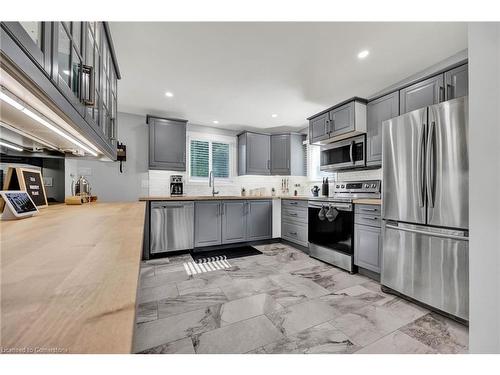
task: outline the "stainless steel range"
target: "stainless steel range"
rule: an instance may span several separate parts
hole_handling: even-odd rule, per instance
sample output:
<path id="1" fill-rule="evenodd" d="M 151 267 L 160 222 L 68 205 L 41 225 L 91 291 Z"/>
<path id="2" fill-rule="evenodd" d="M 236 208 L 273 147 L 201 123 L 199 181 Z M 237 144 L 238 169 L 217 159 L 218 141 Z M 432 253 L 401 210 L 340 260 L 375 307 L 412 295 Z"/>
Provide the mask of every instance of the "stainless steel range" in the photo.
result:
<path id="1" fill-rule="evenodd" d="M 310 198 L 308 206 L 308 235 L 310 256 L 316 258 L 354 273 L 355 269 L 353 261 L 354 217 L 353 200 L 363 198 L 380 198 L 381 184 L 379 180 L 364 181 L 334 182 L 329 185 L 330 197 L 324 197 Z"/>

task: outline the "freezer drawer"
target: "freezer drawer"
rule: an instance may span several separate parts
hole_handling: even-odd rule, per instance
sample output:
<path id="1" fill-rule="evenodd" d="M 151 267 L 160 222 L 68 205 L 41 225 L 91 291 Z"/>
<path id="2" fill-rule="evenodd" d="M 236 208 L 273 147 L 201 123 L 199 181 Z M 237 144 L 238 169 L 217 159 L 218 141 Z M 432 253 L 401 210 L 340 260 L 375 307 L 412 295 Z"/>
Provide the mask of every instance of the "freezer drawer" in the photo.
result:
<path id="1" fill-rule="evenodd" d="M 151 208 L 150 231 L 150 254 L 192 249 L 194 244 L 194 202 L 151 202 Z"/>
<path id="2" fill-rule="evenodd" d="M 383 247 L 381 283 L 386 286 L 410 297 L 448 313 L 468 321 L 469 311 L 469 297 L 468 290 L 469 286 L 468 259 L 468 238 L 460 236 L 460 231 L 443 230 L 430 227 L 402 224 L 396 225 L 384 222 L 383 229 Z"/>

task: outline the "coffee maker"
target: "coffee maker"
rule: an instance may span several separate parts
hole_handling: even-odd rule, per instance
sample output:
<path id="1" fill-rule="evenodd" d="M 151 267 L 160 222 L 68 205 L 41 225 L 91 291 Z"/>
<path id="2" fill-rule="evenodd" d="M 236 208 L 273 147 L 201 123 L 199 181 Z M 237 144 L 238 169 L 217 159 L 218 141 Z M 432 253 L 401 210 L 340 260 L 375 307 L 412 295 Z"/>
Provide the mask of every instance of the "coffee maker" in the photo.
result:
<path id="1" fill-rule="evenodd" d="M 172 175 L 170 178 L 170 195 L 173 196 L 182 196 L 183 194 L 183 176 L 181 175 Z"/>

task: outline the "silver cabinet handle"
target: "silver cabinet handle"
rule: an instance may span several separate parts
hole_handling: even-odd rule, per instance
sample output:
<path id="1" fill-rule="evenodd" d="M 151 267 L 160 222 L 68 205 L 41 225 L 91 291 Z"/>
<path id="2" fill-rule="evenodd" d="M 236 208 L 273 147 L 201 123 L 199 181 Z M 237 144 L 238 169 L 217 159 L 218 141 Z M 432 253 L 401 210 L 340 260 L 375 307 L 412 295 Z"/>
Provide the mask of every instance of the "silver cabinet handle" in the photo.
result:
<path id="1" fill-rule="evenodd" d="M 386 228 L 408 232 L 418 234 L 420 234 L 433 237 L 446 238 L 464 241 L 469 241 L 469 238 L 464 236 L 446 234 L 442 233 L 438 233 L 425 231 L 403 227 L 386 224 Z"/>
<path id="2" fill-rule="evenodd" d="M 441 86 L 439 88 L 439 102 L 440 102 L 444 101 L 445 97 L 444 92 L 444 88 L 445 87 Z"/>
<path id="3" fill-rule="evenodd" d="M 363 219 L 377 220 L 380 218 L 378 217 L 374 217 L 364 216 Z"/>
<path id="4" fill-rule="evenodd" d="M 426 183 L 427 195 L 429 207 L 433 208 L 434 206 L 433 188 L 434 180 L 433 182 L 434 168 L 434 163 L 433 152 L 434 154 L 433 145 L 433 141 L 435 129 L 435 122 L 433 121 L 430 125 L 427 141 L 426 160 Z"/>
<path id="5" fill-rule="evenodd" d="M 294 216 L 295 217 L 299 215 L 296 213 L 290 213 L 287 215 L 292 216 Z"/>
<path id="6" fill-rule="evenodd" d="M 378 210 L 374 208 L 362 208 L 359 210 L 369 212 L 375 212 Z"/>
<path id="7" fill-rule="evenodd" d="M 297 232 L 289 232 L 290 235 L 292 235 L 296 236 L 297 234 Z"/>
<path id="8" fill-rule="evenodd" d="M 454 87 L 450 84 L 448 82 L 447 87 L 447 91 L 446 100 L 449 100 L 454 98 L 454 94 L 453 91 Z"/>
<path id="9" fill-rule="evenodd" d="M 221 204 L 221 208 L 222 212 L 221 215 L 225 215 L 225 204 L 223 203 Z"/>
<path id="10" fill-rule="evenodd" d="M 296 205 L 299 203 L 297 202 L 289 202 L 290 205 Z"/>

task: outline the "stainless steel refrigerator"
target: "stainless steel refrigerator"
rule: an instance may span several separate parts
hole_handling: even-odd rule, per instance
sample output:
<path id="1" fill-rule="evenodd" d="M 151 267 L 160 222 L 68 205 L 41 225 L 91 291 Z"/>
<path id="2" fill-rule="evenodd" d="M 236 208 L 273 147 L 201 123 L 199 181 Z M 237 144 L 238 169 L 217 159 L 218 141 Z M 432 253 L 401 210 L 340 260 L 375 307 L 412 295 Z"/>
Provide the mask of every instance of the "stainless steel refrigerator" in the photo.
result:
<path id="1" fill-rule="evenodd" d="M 383 147 L 382 167 L 383 171 L 383 256 L 381 280 L 382 285 L 461 319 L 468 320 L 469 311 L 468 250 L 468 97 L 462 97 L 408 113 L 384 122 L 382 127 Z"/>

